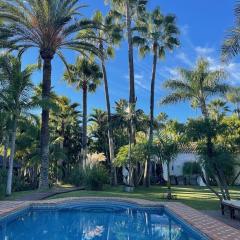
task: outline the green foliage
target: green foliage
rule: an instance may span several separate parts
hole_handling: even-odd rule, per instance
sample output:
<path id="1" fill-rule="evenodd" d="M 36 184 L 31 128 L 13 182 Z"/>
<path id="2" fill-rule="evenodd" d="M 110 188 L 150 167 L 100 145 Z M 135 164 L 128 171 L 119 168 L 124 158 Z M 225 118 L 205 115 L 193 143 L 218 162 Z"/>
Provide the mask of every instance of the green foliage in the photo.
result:
<path id="1" fill-rule="evenodd" d="M 85 170 L 84 171 L 84 182 L 86 186 L 92 190 L 101 190 L 103 189 L 103 185 L 108 183 L 109 179 L 109 174 L 105 167 L 103 165 L 99 164 L 95 164 L 92 166 L 86 166 Z"/>
<path id="2" fill-rule="evenodd" d="M 71 170 L 67 175 L 67 176 L 64 180 L 64 182 L 71 184 L 78 187 L 83 185 L 84 179 L 84 175 L 83 170 L 80 169 L 79 166 L 73 166 Z"/>
<path id="3" fill-rule="evenodd" d="M 131 153 L 131 163 L 136 166 L 137 163 L 142 163 L 146 160 L 148 152 L 148 145 L 146 140 L 142 141 L 144 142 L 139 142 L 132 146 Z M 120 148 L 118 153 L 114 161 L 114 165 L 118 167 L 120 167 L 124 166 L 128 164 L 129 149 L 129 145 L 125 145 Z"/>
<path id="4" fill-rule="evenodd" d="M 199 163 L 197 162 L 185 162 L 183 168 L 183 173 L 184 175 L 188 175 L 201 174 L 201 167 Z"/>
<path id="5" fill-rule="evenodd" d="M 7 171 L 2 169 L 0 169 L 0 199 L 4 198 L 5 196 L 6 189 L 7 175 Z"/>

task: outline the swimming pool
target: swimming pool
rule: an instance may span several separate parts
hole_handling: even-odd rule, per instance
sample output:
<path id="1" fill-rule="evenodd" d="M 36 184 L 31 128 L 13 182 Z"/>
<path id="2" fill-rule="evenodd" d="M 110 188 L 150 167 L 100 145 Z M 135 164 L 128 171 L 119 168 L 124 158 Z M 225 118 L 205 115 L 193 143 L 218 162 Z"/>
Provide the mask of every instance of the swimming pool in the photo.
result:
<path id="1" fill-rule="evenodd" d="M 192 228 L 176 216 L 166 208 L 162 207 L 141 207 L 135 204 L 119 202 L 98 202 L 77 202 L 65 203 L 54 206 L 35 206 L 19 211 L 0 220 L 0 239 L 5 240 L 56 240 L 70 240 L 74 239 L 83 240 L 161 240 L 206 240 L 207 238 Z"/>

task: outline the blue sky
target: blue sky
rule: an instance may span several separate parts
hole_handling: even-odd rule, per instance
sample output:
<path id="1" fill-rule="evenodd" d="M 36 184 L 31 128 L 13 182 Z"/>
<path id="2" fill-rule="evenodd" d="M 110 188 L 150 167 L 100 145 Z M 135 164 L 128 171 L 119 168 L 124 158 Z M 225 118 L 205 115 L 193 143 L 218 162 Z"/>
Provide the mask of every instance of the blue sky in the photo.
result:
<path id="1" fill-rule="evenodd" d="M 176 119 L 183 122 L 188 118 L 197 116 L 198 112 L 190 107 L 188 103 L 165 106 L 161 106 L 157 103 L 167 92 L 161 87 L 164 80 L 176 77 L 176 67 L 182 67 L 191 68 L 200 56 L 204 56 L 210 61 L 212 70 L 221 67 L 219 59 L 221 44 L 228 28 L 234 24 L 233 11 L 235 0 L 229 0 L 149 0 L 149 10 L 159 6 L 165 14 L 170 13 L 177 15 L 177 23 L 181 33 L 180 38 L 181 46 L 172 53 L 167 55 L 165 60 L 159 62 L 157 69 L 155 108 L 155 113 L 166 112 L 170 118 Z M 110 94 L 112 105 L 117 100 L 121 98 L 128 98 L 128 76 L 127 53 L 127 46 L 124 41 L 116 51 L 115 59 L 109 61 L 107 66 Z M 135 51 L 135 76 L 137 101 L 138 107 L 143 109 L 147 113 L 149 112 L 150 84 L 151 74 L 152 56 L 150 55 L 144 59 L 139 58 Z M 77 91 L 72 87 L 67 85 L 62 79 L 62 75 L 64 71 L 64 66 L 56 56 L 53 62 L 52 86 L 58 94 L 68 96 L 73 102 L 77 102 L 81 104 L 81 92 Z M 105 102 L 103 85 L 93 94 L 89 94 L 88 103 L 89 112 L 94 108 L 100 108 L 105 109 Z M 225 67 L 229 74 L 229 82 L 234 85 L 240 85 L 240 62 L 236 58 Z M 97 9 L 107 13 L 108 7 L 104 5 L 104 0 L 86 0 L 81 2 L 88 4 L 88 8 L 84 9 L 83 14 L 87 17 L 91 17 Z M 32 63 L 37 61 L 37 51 L 31 50 L 24 55 L 24 64 Z M 69 62 L 74 62 L 78 54 L 67 52 L 66 56 Z M 34 75 L 34 82 L 39 83 L 42 77 L 41 71 Z"/>

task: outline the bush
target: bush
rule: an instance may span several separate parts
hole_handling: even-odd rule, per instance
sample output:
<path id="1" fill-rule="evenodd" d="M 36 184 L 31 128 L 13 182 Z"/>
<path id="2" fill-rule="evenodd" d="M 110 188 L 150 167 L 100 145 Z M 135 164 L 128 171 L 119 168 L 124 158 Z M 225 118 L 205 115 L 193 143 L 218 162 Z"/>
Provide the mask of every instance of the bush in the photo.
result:
<path id="1" fill-rule="evenodd" d="M 6 187 L 7 179 L 7 171 L 5 170 L 0 169 L 0 199 L 3 199 L 5 196 Z"/>
<path id="2" fill-rule="evenodd" d="M 188 175 L 201 174 L 201 167 L 199 163 L 197 162 L 185 162 L 183 168 L 183 173 L 184 175 Z"/>
<path id="3" fill-rule="evenodd" d="M 73 185 L 78 187 L 82 185 L 83 185 L 84 174 L 82 170 L 79 169 L 79 166 L 74 167 L 71 171 L 70 173 L 69 171 L 68 177 L 64 180 L 65 182 Z"/>
<path id="4" fill-rule="evenodd" d="M 88 188 L 89 188 L 92 190 L 102 190 L 104 184 L 107 184 L 109 180 L 109 176 L 108 172 L 105 167 L 99 164 L 96 164 L 90 167 L 91 166 L 88 166 L 86 167 L 84 173 L 84 182 Z"/>

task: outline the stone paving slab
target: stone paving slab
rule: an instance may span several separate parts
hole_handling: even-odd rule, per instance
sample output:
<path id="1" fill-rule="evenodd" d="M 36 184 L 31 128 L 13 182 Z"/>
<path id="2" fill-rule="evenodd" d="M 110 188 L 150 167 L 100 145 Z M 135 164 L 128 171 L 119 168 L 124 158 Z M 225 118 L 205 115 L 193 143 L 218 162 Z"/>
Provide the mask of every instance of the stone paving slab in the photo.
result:
<path id="1" fill-rule="evenodd" d="M 14 202 L 8 201 L 4 202 L 0 202 L 0 217 L 7 215 L 23 208 L 30 207 L 36 205 L 47 205 L 53 206 L 62 203 L 81 201 L 116 201 L 139 204 L 140 206 L 149 207 L 159 207 L 163 206 L 168 208 L 169 210 L 182 219 L 194 228 L 206 235 L 209 239 L 216 240 L 240 240 L 240 231 L 217 220 L 181 203 L 175 202 L 155 202 L 146 200 L 129 198 L 103 197 L 82 197 L 78 198 L 74 197 L 72 198 L 54 199 L 50 200 L 36 201 L 28 201 L 30 202 L 20 201 Z"/>

